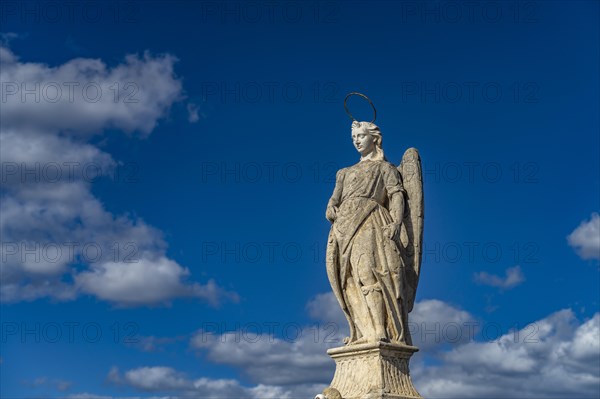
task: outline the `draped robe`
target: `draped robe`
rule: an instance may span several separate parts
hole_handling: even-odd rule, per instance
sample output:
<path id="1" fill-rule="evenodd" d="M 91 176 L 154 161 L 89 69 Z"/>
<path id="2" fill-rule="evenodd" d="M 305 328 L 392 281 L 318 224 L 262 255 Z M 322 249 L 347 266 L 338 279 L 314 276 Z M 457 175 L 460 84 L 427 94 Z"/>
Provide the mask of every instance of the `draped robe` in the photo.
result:
<path id="1" fill-rule="evenodd" d="M 329 234 L 326 259 L 328 277 L 335 295 L 342 308 L 350 326 L 349 344 L 371 334 L 375 325 L 369 312 L 377 310 L 370 309 L 365 296 L 373 288 L 381 292 L 385 306 L 384 324 L 386 336 L 391 342 L 412 345 L 408 328 L 407 315 L 404 260 L 400 250 L 401 246 L 386 233 L 386 229 L 395 223 L 401 223 L 403 215 L 399 215 L 399 220 L 394 220 L 389 208 L 392 196 L 401 195 L 404 202 L 404 192 L 401 175 L 395 166 L 385 160 L 363 160 L 353 166 L 339 170 L 336 176 L 336 185 L 328 206 L 337 207 L 336 215 Z M 362 282 L 358 275 L 371 271 L 377 282 L 370 287 Z M 357 262 L 362 257 L 367 257 L 365 262 Z M 358 267 L 367 267 L 371 270 L 359 270 Z"/>

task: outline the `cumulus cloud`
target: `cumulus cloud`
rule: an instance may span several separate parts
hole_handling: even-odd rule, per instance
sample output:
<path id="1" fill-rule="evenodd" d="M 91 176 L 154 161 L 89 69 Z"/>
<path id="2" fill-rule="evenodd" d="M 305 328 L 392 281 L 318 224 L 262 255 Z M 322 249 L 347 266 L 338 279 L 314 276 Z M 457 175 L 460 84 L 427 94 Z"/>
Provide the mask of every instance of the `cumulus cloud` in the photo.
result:
<path id="1" fill-rule="evenodd" d="M 491 286 L 506 290 L 513 288 L 525 281 L 525 278 L 519 265 L 512 267 L 507 269 L 504 277 L 499 276 L 487 273 L 488 272 L 479 272 L 474 275 L 474 279 L 477 283 Z"/>
<path id="2" fill-rule="evenodd" d="M 63 392 L 68 390 L 72 387 L 72 382 L 63 380 L 54 379 L 44 376 L 43 377 L 39 377 L 33 380 L 26 380 L 22 381 L 23 385 L 34 388 L 54 389 L 58 391 Z"/>
<path id="3" fill-rule="evenodd" d="M 570 310 L 559 311 L 520 330 L 510 332 L 494 340 L 476 341 L 481 322 L 468 312 L 439 300 L 429 299 L 417 302 L 410 316 L 411 329 L 414 342 L 422 350 L 411 367 L 415 385 L 425 397 L 461 398 L 534 397 L 598 397 L 600 374 L 598 359 L 600 355 L 600 313 L 581 324 Z M 341 345 L 341 339 L 347 331 L 340 327 L 334 343 L 316 342 L 311 334 L 291 341 L 264 334 L 251 341 L 238 332 L 215 335 L 200 331 L 192 338 L 191 346 L 205 352 L 208 359 L 216 363 L 229 365 L 238 369 L 253 382 L 288 388 L 301 384 L 305 386 L 312 383 L 328 384 L 335 368 L 326 353 L 328 347 Z M 306 306 L 312 316 L 325 322 L 338 323 L 345 322 L 333 295 L 329 293 L 316 296 Z M 311 326 L 307 326 L 302 330 L 312 332 Z M 423 356 L 436 362 L 424 361 Z M 540 376 L 544 384 L 539 383 Z"/>
<path id="4" fill-rule="evenodd" d="M 304 326 L 293 323 L 269 326 L 251 326 L 234 331 L 218 334 L 209 331 L 199 330 L 191 337 L 190 346 L 203 352 L 210 361 L 235 367 L 254 383 L 266 385 L 291 386 L 306 384 L 328 384 L 333 374 L 334 364 L 325 351 L 330 348 L 343 345 L 343 338 L 348 335 L 348 325 L 335 298 L 332 293 L 318 295 L 309 301 L 307 308 L 310 315 L 320 323 Z"/>
<path id="5" fill-rule="evenodd" d="M 473 340 L 479 327 L 479 323 L 475 319 L 470 313 L 442 301 L 433 299 L 418 301 L 409 316 L 409 328 L 414 345 L 418 347 L 425 353 L 430 353 L 443 347 L 455 345 L 467 342 Z"/>
<path id="6" fill-rule="evenodd" d="M 433 398 L 576 398 L 597 398 L 600 392 L 600 312 L 584 322 L 579 321 L 571 310 L 566 309 L 554 313 L 519 330 L 512 331 L 492 341 L 461 340 L 450 346 L 420 340 L 422 352 L 437 361 L 430 363 L 415 358 L 411 363 L 411 374 L 416 387 L 424 397 Z M 191 339 L 190 346 L 203 354 L 212 362 L 235 367 L 255 385 L 246 386 L 236 379 L 193 378 L 171 367 L 161 366 L 140 367 L 121 372 L 116 366 L 108 373 L 108 380 L 115 384 L 127 386 L 147 393 L 168 395 L 172 399 L 236 397 L 251 399 L 313 397 L 330 382 L 334 371 L 334 363 L 325 352 L 328 347 L 341 345 L 342 330 L 336 331 L 334 342 L 326 342 L 323 335 L 316 335 L 313 325 L 301 329 L 302 334 L 293 339 L 277 338 L 272 334 L 244 334 L 241 330 L 218 334 L 198 330 Z M 438 300 L 431 299 L 417 302 L 410 320 L 419 325 L 425 324 L 428 331 L 435 331 L 434 323 L 461 325 L 473 323 L 474 318 L 470 313 Z M 312 299 L 306 307 L 315 318 L 323 318 L 330 324 L 339 318 L 330 294 L 321 294 Z"/>
<path id="7" fill-rule="evenodd" d="M 189 382 L 182 373 L 178 373 L 172 369 L 167 367 L 144 367 L 130 370 L 125 373 L 124 379 L 131 385 L 144 390 L 179 390 L 190 387 Z"/>
<path id="8" fill-rule="evenodd" d="M 0 115 L 4 127 L 11 127 L 58 131 L 76 136 L 84 136 L 99 133 L 108 127 L 128 132 L 137 131 L 145 135 L 149 134 L 175 101 L 181 97 L 181 82 L 174 74 L 175 57 L 169 54 L 154 56 L 147 52 L 141 56 L 127 55 L 123 63 L 110 67 L 100 59 L 76 58 L 56 67 L 40 63 L 22 62 L 7 48 L 3 48 L 1 77 L 2 85 L 2 105 Z"/>
<path id="9" fill-rule="evenodd" d="M 221 398 L 280 399 L 292 398 L 292 392 L 274 386 L 260 385 L 249 387 L 244 386 L 234 379 L 221 379 L 201 378 L 193 379 L 184 374 L 170 367 L 158 366 L 144 367 L 132 369 L 122 373 L 115 367 L 108 373 L 108 380 L 113 383 L 127 386 L 147 392 L 169 392 L 173 398 L 212 398 L 217 399 Z"/>
<path id="10" fill-rule="evenodd" d="M 326 384 L 333 374 L 334 368 L 333 362 L 325 352 L 329 347 L 341 345 L 341 336 L 335 336 L 335 330 L 326 331 L 310 327 L 294 329 L 296 337 L 283 338 L 277 338 L 267 334 L 247 336 L 241 332 L 232 332 L 218 335 L 200 331 L 192 338 L 191 343 L 192 348 L 205 350 L 207 359 L 215 363 L 229 365 L 241 370 L 242 374 L 255 383 L 269 385 L 280 385 L 284 386 L 311 383 L 317 383 Z"/>
<path id="11" fill-rule="evenodd" d="M 584 398 L 597 398 L 600 394 L 600 366 L 598 362 L 600 355 L 600 314 L 596 313 L 593 318 L 583 323 L 579 323 L 571 310 L 562 310 L 527 326 L 523 329 L 506 334 L 492 342 L 471 342 L 439 355 L 441 365 L 422 367 L 412 370 L 413 380 L 422 395 L 433 398 L 534 398 L 538 397 L 559 398 L 571 397 Z"/>
<path id="12" fill-rule="evenodd" d="M 205 353 L 207 359 L 215 363 L 228 365 L 240 370 L 244 376 L 254 383 L 268 385 L 288 387 L 310 384 L 320 384 L 324 386 L 330 382 L 335 368 L 334 363 L 326 353 L 329 348 L 343 345 L 343 338 L 348 335 L 348 326 L 333 293 L 319 294 L 308 302 L 307 309 L 311 316 L 322 324 L 302 326 L 279 326 L 280 338 L 265 331 L 263 334 L 249 334 L 244 329 L 218 334 L 207 331 L 198 331 L 191 339 L 191 347 Z M 411 316 L 411 330 L 415 344 L 427 351 L 446 345 L 461 343 L 473 338 L 473 317 L 468 313 L 436 299 L 417 302 Z M 450 339 L 447 337 L 450 324 L 452 328 Z"/>
<path id="13" fill-rule="evenodd" d="M 567 240 L 570 246 L 574 248 L 577 254 L 584 260 L 591 259 L 600 260 L 600 215 L 597 213 L 593 213 L 590 220 L 584 220 L 571 234 L 567 236 Z"/>
<path id="14" fill-rule="evenodd" d="M 309 301 L 306 307 L 309 314 L 313 319 L 325 322 L 331 322 L 341 326 L 347 325 L 347 321 L 339 304 L 334 294 L 330 292 L 330 293 L 319 294 Z"/>
<path id="15" fill-rule="evenodd" d="M 236 294 L 224 291 L 213 280 L 204 284 L 189 282 L 190 271 L 166 256 L 167 245 L 161 231 L 130 215 L 113 215 L 92 192 L 93 181 L 109 175 L 120 163 L 89 141 L 109 128 L 147 136 L 182 94 L 181 82 L 174 73 L 175 58 L 170 55 L 128 55 L 123 62 L 112 67 L 97 59 L 75 59 L 54 67 L 42 63 L 22 62 L 9 48 L 0 46 L 0 80 L 2 84 L 0 115 L 0 156 L 2 163 L 0 178 L 0 233 L 2 244 L 0 299 L 4 302 L 29 301 L 45 297 L 57 300 L 71 300 L 84 293 L 119 305 L 130 306 L 165 303 L 176 297 L 197 297 L 215 305 L 224 299 L 238 300 Z M 97 99 L 91 99 L 93 87 L 100 93 Z"/>
<path id="16" fill-rule="evenodd" d="M 217 333 L 203 330 L 197 331 L 190 340 L 190 348 L 200 351 L 210 362 L 231 366 L 239 370 L 244 377 L 256 385 L 253 389 L 256 396 L 249 396 L 247 391 L 243 397 L 273 397 L 272 392 L 278 393 L 274 397 L 312 397 L 323 390 L 331 380 L 335 367 L 333 360 L 326 353 L 329 348 L 343 345 L 343 338 L 348 335 L 347 323 L 332 293 L 315 296 L 307 305 L 307 311 L 320 323 L 304 326 L 294 323 L 259 326 L 254 325 L 234 331 Z"/>

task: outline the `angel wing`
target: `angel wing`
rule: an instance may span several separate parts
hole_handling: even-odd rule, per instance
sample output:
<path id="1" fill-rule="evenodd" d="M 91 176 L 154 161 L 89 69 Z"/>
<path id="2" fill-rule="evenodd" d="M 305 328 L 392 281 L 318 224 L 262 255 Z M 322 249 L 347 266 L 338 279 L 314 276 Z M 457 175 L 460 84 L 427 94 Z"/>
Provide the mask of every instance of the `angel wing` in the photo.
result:
<path id="1" fill-rule="evenodd" d="M 415 299 L 417 286 L 419 279 L 422 256 L 423 228 L 424 222 L 424 200 L 421 161 L 419 154 L 416 148 L 409 148 L 404 154 L 398 169 L 402 177 L 404 188 L 406 192 L 405 210 L 401 230 L 400 237 L 406 269 L 406 302 L 408 312 L 412 311 Z"/>

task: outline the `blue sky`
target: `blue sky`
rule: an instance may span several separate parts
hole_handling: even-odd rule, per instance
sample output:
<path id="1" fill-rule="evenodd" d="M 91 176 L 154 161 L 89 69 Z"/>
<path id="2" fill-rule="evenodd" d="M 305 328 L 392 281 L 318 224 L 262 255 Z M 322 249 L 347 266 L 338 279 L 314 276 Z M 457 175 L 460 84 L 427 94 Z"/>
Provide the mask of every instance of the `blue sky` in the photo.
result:
<path id="1" fill-rule="evenodd" d="M 0 6 L 1 66 L 0 152 L 2 165 L 0 229 L 2 245 L 0 395 L 7 398 L 137 398 L 141 397 L 286 398 L 312 397 L 330 381 L 334 367 L 324 350 L 339 344 L 348 329 L 330 292 L 323 255 L 330 223 L 324 217 L 336 170 L 359 161 L 350 139 L 350 122 L 342 106 L 346 92 L 361 91 L 375 101 L 387 159 L 397 164 L 406 148 L 417 147 L 423 160 L 425 191 L 425 255 L 415 309 L 411 315 L 414 340 L 421 350 L 411 361 L 415 387 L 426 397 L 450 398 L 481 397 L 597 397 L 600 392 L 600 268 L 599 3 L 594 1 L 412 2 L 219 2 L 213 1 L 60 3 L 4 1 Z M 369 106 L 354 97 L 349 103 L 357 118 L 371 120 Z"/>

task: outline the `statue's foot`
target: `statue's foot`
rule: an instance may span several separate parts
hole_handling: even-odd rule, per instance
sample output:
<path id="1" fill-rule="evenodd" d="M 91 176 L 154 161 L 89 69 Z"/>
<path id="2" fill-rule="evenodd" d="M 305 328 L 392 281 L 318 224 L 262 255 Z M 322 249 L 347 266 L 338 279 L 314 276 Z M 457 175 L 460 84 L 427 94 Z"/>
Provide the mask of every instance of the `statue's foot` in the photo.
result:
<path id="1" fill-rule="evenodd" d="M 347 345 L 355 345 L 364 343 L 368 342 L 368 339 L 366 337 L 362 337 L 360 338 L 355 340 L 347 343 Z"/>
<path id="2" fill-rule="evenodd" d="M 385 331 L 383 328 L 377 328 L 375 332 L 375 337 L 374 337 L 376 342 L 390 342 L 390 340 L 387 336 L 386 332 Z"/>

